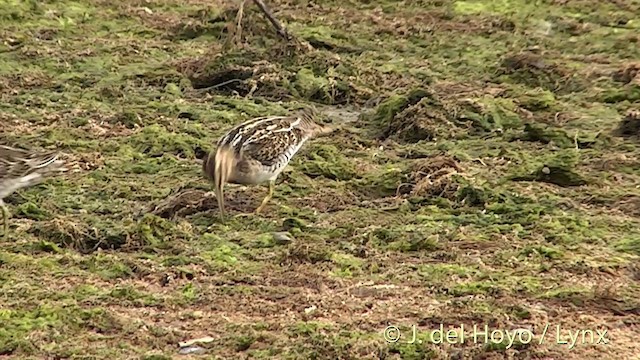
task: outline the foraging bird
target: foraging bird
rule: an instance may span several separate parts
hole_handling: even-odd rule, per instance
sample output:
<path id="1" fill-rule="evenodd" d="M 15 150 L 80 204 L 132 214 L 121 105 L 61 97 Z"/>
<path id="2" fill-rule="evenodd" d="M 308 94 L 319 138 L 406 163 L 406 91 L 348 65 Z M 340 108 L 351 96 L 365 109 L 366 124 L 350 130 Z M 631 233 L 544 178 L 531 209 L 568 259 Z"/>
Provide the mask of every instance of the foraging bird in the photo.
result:
<path id="1" fill-rule="evenodd" d="M 225 183 L 248 185 L 255 185 L 269 182 L 269 192 L 255 212 L 257 214 L 261 212 L 273 195 L 276 179 L 307 140 L 333 132 L 335 128 L 318 124 L 313 120 L 316 116 L 315 110 L 301 112 L 293 116 L 278 116 L 260 117 L 248 120 L 232 128 L 218 140 L 216 150 L 205 157 L 203 163 L 203 171 L 206 177 L 214 182 L 221 220 L 225 217 L 223 190 Z"/>
<path id="2" fill-rule="evenodd" d="M 2 210 L 4 229 L 3 237 L 6 237 L 8 232 L 8 210 L 2 200 L 17 190 L 35 185 L 39 183 L 52 173 L 66 171 L 63 160 L 58 159 L 59 154 L 54 152 L 40 153 L 11 147 L 4 145 L 0 145 L 0 206 Z"/>

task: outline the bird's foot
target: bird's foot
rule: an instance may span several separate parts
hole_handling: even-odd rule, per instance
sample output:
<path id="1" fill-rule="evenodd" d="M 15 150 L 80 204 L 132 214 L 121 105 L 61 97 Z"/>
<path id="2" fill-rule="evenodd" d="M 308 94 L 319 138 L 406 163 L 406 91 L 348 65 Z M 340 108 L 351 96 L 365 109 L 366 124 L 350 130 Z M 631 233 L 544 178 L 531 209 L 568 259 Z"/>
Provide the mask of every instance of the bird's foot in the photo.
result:
<path id="1" fill-rule="evenodd" d="M 253 214 L 257 215 L 261 214 L 265 208 L 266 208 L 270 201 L 272 197 L 271 196 L 267 196 L 269 197 L 265 198 L 258 208 L 257 207 Z"/>

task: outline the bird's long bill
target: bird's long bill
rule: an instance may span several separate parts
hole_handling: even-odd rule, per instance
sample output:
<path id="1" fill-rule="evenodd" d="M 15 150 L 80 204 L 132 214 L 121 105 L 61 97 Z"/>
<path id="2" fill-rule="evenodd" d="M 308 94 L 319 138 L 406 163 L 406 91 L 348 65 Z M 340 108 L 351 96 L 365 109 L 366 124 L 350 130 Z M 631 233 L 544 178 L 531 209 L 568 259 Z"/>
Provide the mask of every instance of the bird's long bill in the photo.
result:
<path id="1" fill-rule="evenodd" d="M 336 125 L 319 125 L 317 129 L 313 132 L 313 137 L 319 137 L 326 136 L 340 129 L 340 126 Z"/>
<path id="2" fill-rule="evenodd" d="M 229 178 L 235 164 L 235 157 L 232 147 L 222 145 L 216 151 L 214 159 L 213 158 L 214 164 L 213 175 L 215 186 L 216 197 L 218 202 L 221 218 L 223 218 L 225 214 L 224 207 L 224 200 L 223 189 Z"/>

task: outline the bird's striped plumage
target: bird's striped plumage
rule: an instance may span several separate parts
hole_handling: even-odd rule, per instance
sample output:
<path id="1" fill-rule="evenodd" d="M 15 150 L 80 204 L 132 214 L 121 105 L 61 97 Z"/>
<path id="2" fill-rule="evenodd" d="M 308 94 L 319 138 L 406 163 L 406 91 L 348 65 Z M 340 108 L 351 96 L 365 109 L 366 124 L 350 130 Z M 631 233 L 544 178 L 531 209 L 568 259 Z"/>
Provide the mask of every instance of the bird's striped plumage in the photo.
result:
<path id="1" fill-rule="evenodd" d="M 17 190 L 35 185 L 41 182 L 49 175 L 55 172 L 67 170 L 63 167 L 64 161 L 59 159 L 59 154 L 54 152 L 45 152 L 41 153 L 25 150 L 4 145 L 0 145 L 0 207 L 2 207 L 5 235 L 6 237 L 7 229 L 7 220 L 6 209 L 3 200 Z"/>
<path id="2" fill-rule="evenodd" d="M 203 163 L 203 170 L 207 177 L 214 181 L 220 209 L 221 215 L 225 214 L 222 190 L 225 183 L 252 185 L 270 182 L 270 193 L 257 210 L 261 210 L 272 194 L 274 182 L 293 157 L 308 140 L 317 136 L 330 133 L 334 128 L 317 124 L 314 120 L 315 112 L 302 112 L 293 116 L 271 116 L 254 118 L 244 122 L 232 128 L 218 140 L 216 151 L 209 154 Z"/>

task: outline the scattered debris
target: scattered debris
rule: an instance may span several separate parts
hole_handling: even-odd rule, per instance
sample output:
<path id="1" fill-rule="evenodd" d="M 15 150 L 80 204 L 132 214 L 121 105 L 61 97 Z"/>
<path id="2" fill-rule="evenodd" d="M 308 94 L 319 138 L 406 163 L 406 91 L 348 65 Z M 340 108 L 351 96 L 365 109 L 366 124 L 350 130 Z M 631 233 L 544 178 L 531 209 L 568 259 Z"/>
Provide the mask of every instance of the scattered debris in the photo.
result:
<path id="1" fill-rule="evenodd" d="M 273 232 L 272 234 L 275 244 L 280 245 L 285 245 L 289 244 L 295 240 L 291 235 L 290 233 L 286 232 Z"/>
<path id="2" fill-rule="evenodd" d="M 168 274 L 165 274 L 161 277 L 160 282 L 162 286 L 166 286 L 173 280 L 173 276 L 172 275 L 167 273 Z"/>
<path id="3" fill-rule="evenodd" d="M 179 343 L 179 347 L 182 348 L 186 347 L 191 346 L 198 343 L 209 343 L 215 341 L 215 339 L 211 337 L 207 336 L 207 337 L 198 338 L 185 341 Z"/>
<path id="4" fill-rule="evenodd" d="M 187 346 L 185 347 L 181 347 L 179 350 L 179 354 L 183 355 L 196 354 L 202 354 L 206 352 L 206 349 L 203 348 L 198 346 Z"/>

